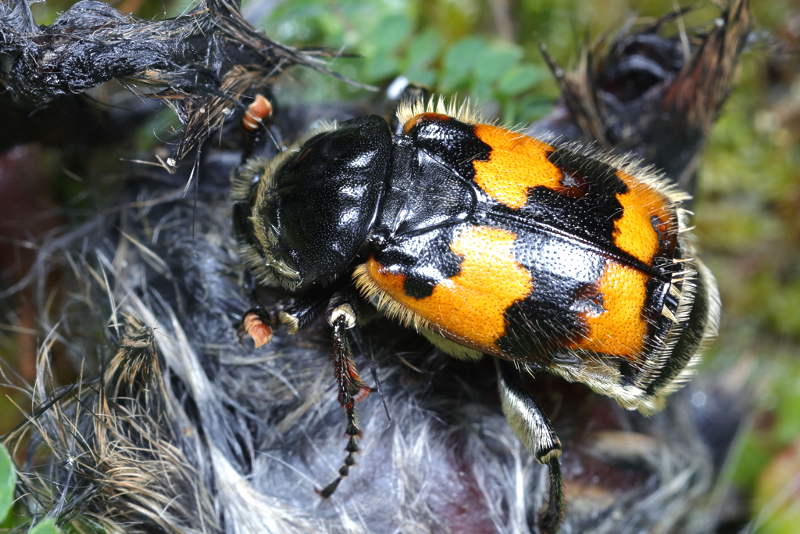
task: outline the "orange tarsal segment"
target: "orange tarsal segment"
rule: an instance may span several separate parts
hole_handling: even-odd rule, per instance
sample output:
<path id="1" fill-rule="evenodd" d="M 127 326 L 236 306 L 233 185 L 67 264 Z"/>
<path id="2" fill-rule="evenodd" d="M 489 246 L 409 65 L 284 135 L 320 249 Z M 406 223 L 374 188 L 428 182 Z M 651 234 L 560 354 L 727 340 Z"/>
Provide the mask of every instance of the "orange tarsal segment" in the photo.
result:
<path id="1" fill-rule="evenodd" d="M 628 192 L 616 195 L 623 209 L 621 217 L 615 221 L 614 243 L 622 250 L 630 254 L 646 264 L 651 265 L 659 246 L 658 235 L 651 221 L 651 217 L 655 217 L 655 222 L 664 236 L 672 233 L 672 227 L 671 218 L 668 211 L 668 201 L 663 195 L 640 181 L 621 171 L 617 171 L 617 175 L 628 187 Z"/>
<path id="2" fill-rule="evenodd" d="M 647 325 L 641 314 L 645 302 L 647 275 L 637 270 L 609 260 L 598 284 L 598 290 L 602 295 L 604 312 L 597 315 L 581 314 L 588 328 L 588 335 L 574 344 L 572 348 L 584 349 L 617 356 L 636 361 L 643 346 L 643 342 L 647 333 Z"/>
<path id="3" fill-rule="evenodd" d="M 461 231 L 451 245 L 451 250 L 462 258 L 461 271 L 454 277 L 441 281 L 430 296 L 419 299 L 408 296 L 403 289 L 404 275 L 390 273 L 374 259 L 368 260 L 368 271 L 371 278 L 385 291 L 400 303 L 442 329 L 444 334 L 455 341 L 484 352 L 496 354 L 501 353 L 494 343 L 505 333 L 506 325 L 504 314 L 508 307 L 530 294 L 532 287 L 531 274 L 515 260 L 512 249 L 516 236 L 513 232 L 487 227 L 471 226 Z"/>
<path id="4" fill-rule="evenodd" d="M 256 313 L 250 312 L 243 319 L 243 330 L 250 336 L 254 343 L 255 348 L 258 348 L 264 345 L 270 341 L 272 336 L 272 331 L 270 327 L 262 321 Z"/>
<path id="5" fill-rule="evenodd" d="M 490 125 L 480 124 L 474 126 L 474 132 L 479 139 L 492 148 L 489 161 L 474 161 L 475 181 L 481 189 L 497 201 L 513 209 L 519 209 L 524 206 L 528 199 L 528 192 L 530 188 L 542 186 L 558 190 L 563 172 L 546 158 L 554 149 L 551 145 L 522 134 Z"/>
<path id="6" fill-rule="evenodd" d="M 408 133 L 419 121 L 423 119 L 436 120 L 452 120 L 452 117 L 443 114 L 435 113 L 423 113 L 414 116 L 405 123 L 403 127 L 403 132 Z"/>
<path id="7" fill-rule="evenodd" d="M 253 102 L 248 107 L 242 119 L 242 125 L 245 130 L 250 131 L 255 131 L 262 122 L 271 116 L 273 108 L 271 103 L 267 98 L 260 94 L 257 94 Z"/>

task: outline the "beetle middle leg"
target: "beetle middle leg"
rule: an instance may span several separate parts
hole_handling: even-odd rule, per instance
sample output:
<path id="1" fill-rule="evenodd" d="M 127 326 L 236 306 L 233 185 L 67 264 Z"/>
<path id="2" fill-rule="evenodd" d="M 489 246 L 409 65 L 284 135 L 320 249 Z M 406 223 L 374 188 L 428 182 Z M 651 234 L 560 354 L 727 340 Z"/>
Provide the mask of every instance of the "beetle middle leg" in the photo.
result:
<path id="1" fill-rule="evenodd" d="M 241 164 L 244 164 L 253 154 L 257 145 L 262 141 L 265 132 L 272 138 L 274 143 L 279 146 L 272 135 L 265 123 L 271 118 L 273 110 L 272 102 L 264 95 L 259 93 L 253 96 L 253 101 L 246 107 L 241 120 L 241 127 L 245 135 L 245 143 L 241 158 Z"/>
<path id="2" fill-rule="evenodd" d="M 519 383 L 520 371 L 509 362 L 497 360 L 498 383 L 503 411 L 509 424 L 523 443 L 534 455 L 537 461 L 548 466 L 549 472 L 549 496 L 546 510 L 539 518 L 539 529 L 545 533 L 553 533 L 558 531 L 564 513 L 563 490 L 560 461 L 561 443 L 547 418 L 540 410 L 530 395 L 522 389 Z"/>
<path id="3" fill-rule="evenodd" d="M 352 357 L 352 352 L 347 331 L 355 327 L 356 319 L 352 306 L 346 302 L 338 304 L 332 298 L 332 305 L 327 314 L 328 321 L 332 328 L 334 371 L 338 387 L 338 401 L 345 411 L 347 420 L 346 433 L 348 440 L 345 450 L 347 454 L 339 470 L 339 476 L 321 490 L 317 490 L 321 497 L 326 498 L 333 494 L 344 477 L 348 476 L 350 468 L 355 464 L 354 454 L 359 451 L 357 440 L 361 433 L 354 407 L 356 402 L 362 400 L 372 389 L 361 380 Z"/>

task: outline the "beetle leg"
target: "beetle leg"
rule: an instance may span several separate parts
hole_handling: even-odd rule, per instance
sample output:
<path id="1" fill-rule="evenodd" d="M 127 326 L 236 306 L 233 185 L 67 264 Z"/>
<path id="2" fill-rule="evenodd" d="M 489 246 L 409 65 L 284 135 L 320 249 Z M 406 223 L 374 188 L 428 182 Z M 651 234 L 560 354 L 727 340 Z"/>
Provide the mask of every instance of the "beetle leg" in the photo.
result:
<path id="1" fill-rule="evenodd" d="M 561 443 L 546 416 L 541 412 L 531 396 L 521 388 L 518 381 L 520 372 L 508 362 L 497 360 L 498 382 L 502 408 L 508 422 L 519 438 L 540 463 L 548 465 L 549 471 L 549 496 L 547 508 L 538 521 L 541 532 L 550 533 L 557 532 L 564 513 L 563 492 L 560 463 Z"/>
<path id="2" fill-rule="evenodd" d="M 268 311 L 258 304 L 242 314 L 237 326 L 237 333 L 240 341 L 242 344 L 249 335 L 257 349 L 271 340 L 273 321 Z"/>
<path id="3" fill-rule="evenodd" d="M 539 527 L 542 532 L 547 534 L 558 532 L 565 511 L 564 507 L 563 486 L 560 461 L 559 457 L 555 457 L 548 462 L 549 474 L 549 493 L 547 510 L 540 516 L 539 523 Z"/>
<path id="4" fill-rule="evenodd" d="M 272 336 L 272 329 L 270 325 L 270 321 L 260 306 L 249 310 L 243 314 L 238 330 L 240 342 L 244 342 L 244 337 L 249 336 L 253 341 L 255 348 L 259 348 L 269 342 Z"/>
<path id="5" fill-rule="evenodd" d="M 425 103 L 431 98 L 431 92 L 428 87 L 411 82 L 402 75 L 393 81 L 387 89 L 387 97 L 398 102 L 398 106 L 403 105 L 409 106 L 418 101 Z M 398 134 L 402 132 L 402 124 L 400 124 L 395 113 L 392 115 L 391 124 L 391 129 Z"/>
<path id="6" fill-rule="evenodd" d="M 324 498 L 330 497 L 336 490 L 339 484 L 344 477 L 348 476 L 350 468 L 355 464 L 354 454 L 359 451 L 357 440 L 361 433 L 354 407 L 356 402 L 363 399 L 372 390 L 360 378 L 352 358 L 352 353 L 348 337 L 348 330 L 355 326 L 355 314 L 352 307 L 349 303 L 342 303 L 332 308 L 328 313 L 328 320 L 333 329 L 333 357 L 334 371 L 338 387 L 338 401 L 345 411 L 347 421 L 346 434 L 349 438 L 345 450 L 347 454 L 339 471 L 339 476 L 325 487 L 316 491 Z"/>
<path id="7" fill-rule="evenodd" d="M 238 326 L 238 330 L 240 338 L 248 336 L 252 339 L 257 349 L 271 339 L 273 328 L 281 325 L 287 328 L 289 333 L 294 334 L 313 320 L 318 315 L 330 298 L 330 292 L 319 294 L 314 294 L 301 297 L 293 297 L 281 300 L 268 307 L 257 305 L 247 311 L 243 314 Z M 255 291 L 252 296 L 252 300 L 259 301 Z"/>
<path id="8" fill-rule="evenodd" d="M 245 135 L 245 145 L 242 153 L 241 164 L 245 163 L 253 154 L 257 145 L 262 141 L 265 132 L 268 134 L 275 145 L 279 148 L 278 144 L 268 127 L 265 123 L 272 117 L 273 107 L 271 101 L 262 94 L 256 94 L 242 116 L 241 125 Z"/>
<path id="9" fill-rule="evenodd" d="M 294 334 L 300 329 L 306 326 L 317 317 L 330 297 L 329 293 L 320 295 L 311 295 L 304 297 L 297 297 L 279 302 L 275 307 L 274 315 L 276 322 L 285 325 L 288 329 L 289 333 Z"/>

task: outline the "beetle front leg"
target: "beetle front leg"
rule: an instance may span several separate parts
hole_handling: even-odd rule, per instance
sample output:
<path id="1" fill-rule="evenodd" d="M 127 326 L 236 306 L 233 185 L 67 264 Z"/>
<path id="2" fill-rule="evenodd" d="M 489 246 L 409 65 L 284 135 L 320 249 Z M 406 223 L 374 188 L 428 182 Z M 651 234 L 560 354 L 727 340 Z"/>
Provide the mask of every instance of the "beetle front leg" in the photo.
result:
<path id="1" fill-rule="evenodd" d="M 563 487 L 560 462 L 561 444 L 547 417 L 542 413 L 530 395 L 521 388 L 518 382 L 520 371 L 507 362 L 498 360 L 496 364 L 498 373 L 498 383 L 503 411 L 509 424 L 523 443 L 534 455 L 538 462 L 548 465 L 549 473 L 549 495 L 547 509 L 539 518 L 539 529 L 545 533 L 553 533 L 558 531 L 564 514 Z"/>
<path id="2" fill-rule="evenodd" d="M 273 329 L 283 325 L 290 334 L 295 334 L 300 329 L 304 327 L 319 315 L 330 298 L 330 293 L 325 293 L 291 297 L 280 300 L 268 307 L 257 305 L 251 308 L 242 315 L 238 329 L 240 336 L 249 336 L 257 348 L 268 342 L 271 338 Z M 258 300 L 255 296 L 252 300 Z"/>

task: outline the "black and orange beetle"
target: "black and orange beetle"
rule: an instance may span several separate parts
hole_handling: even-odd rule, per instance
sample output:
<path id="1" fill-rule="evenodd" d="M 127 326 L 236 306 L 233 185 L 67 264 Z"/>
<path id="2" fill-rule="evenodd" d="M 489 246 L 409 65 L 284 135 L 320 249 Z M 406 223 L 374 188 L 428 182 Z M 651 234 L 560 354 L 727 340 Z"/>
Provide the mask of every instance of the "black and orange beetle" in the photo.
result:
<path id="1" fill-rule="evenodd" d="M 465 106 L 447 106 L 440 100 L 426 105 L 421 101 L 400 105 L 394 128 L 377 115 L 354 119 L 322 130 L 271 160 L 253 159 L 244 164 L 233 181 L 234 217 L 242 255 L 260 284 L 283 288 L 288 298 L 273 310 L 255 310 L 260 321 L 271 326 L 286 325 L 294 332 L 324 310 L 333 330 L 335 366 L 340 400 L 347 413 L 348 454 L 338 478 L 319 493 L 328 497 L 353 465 L 359 431 L 352 406 L 370 389 L 361 381 L 352 362 L 347 331 L 356 325 L 354 298 L 365 299 L 383 313 L 420 332 L 443 351 L 459 358 L 496 357 L 502 408 L 511 426 L 540 462 L 550 465 L 550 502 L 542 524 L 545 530 L 557 530 L 562 512 L 559 439 L 534 402 L 517 383 L 522 373 L 548 372 L 585 385 L 616 400 L 623 407 L 649 413 L 690 377 L 703 344 L 716 334 L 719 306 L 715 280 L 693 251 L 686 211 L 679 207 L 686 196 L 672 188 L 661 175 L 628 159 L 574 144 L 550 144 L 498 126 L 483 123 Z"/>

